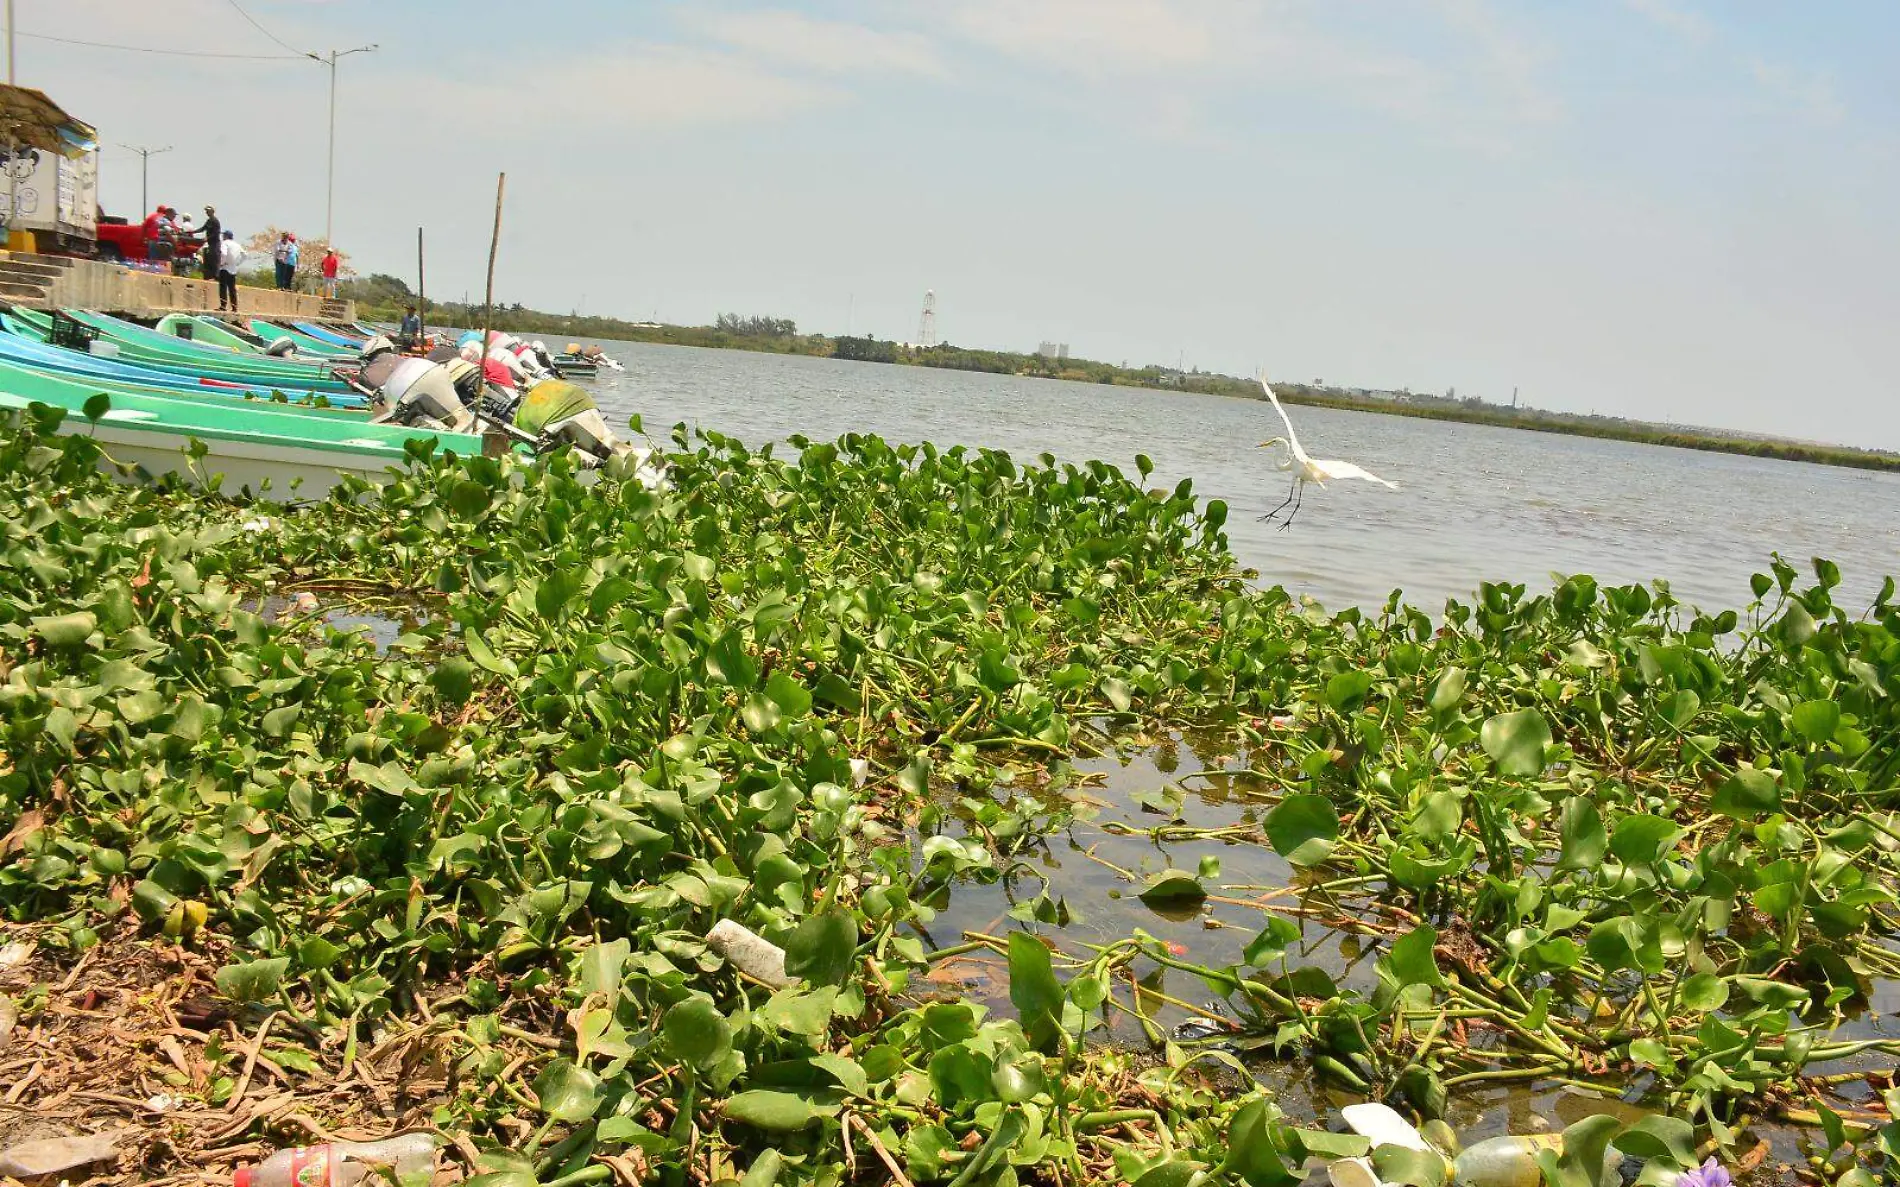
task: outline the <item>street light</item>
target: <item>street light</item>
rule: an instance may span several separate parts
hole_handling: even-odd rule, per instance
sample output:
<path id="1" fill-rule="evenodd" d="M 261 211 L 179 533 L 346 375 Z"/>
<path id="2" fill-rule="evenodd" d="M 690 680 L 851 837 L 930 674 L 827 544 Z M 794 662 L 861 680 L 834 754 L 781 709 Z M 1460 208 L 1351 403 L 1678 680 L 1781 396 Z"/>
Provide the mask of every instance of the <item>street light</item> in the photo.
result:
<path id="1" fill-rule="evenodd" d="M 148 148 L 123 144 L 119 146 L 141 156 L 141 202 L 139 211 L 142 215 L 149 210 L 148 175 L 149 157 L 173 150 L 173 145 L 160 148 Z"/>
<path id="2" fill-rule="evenodd" d="M 307 57 L 329 67 L 330 71 L 328 181 L 326 203 L 326 221 L 325 244 L 332 245 L 334 193 L 334 167 L 336 136 L 336 97 L 337 75 L 336 65 L 339 58 L 358 53 L 372 52 L 378 49 L 377 43 L 344 51 L 331 50 L 327 56 L 314 53 L 306 53 Z"/>

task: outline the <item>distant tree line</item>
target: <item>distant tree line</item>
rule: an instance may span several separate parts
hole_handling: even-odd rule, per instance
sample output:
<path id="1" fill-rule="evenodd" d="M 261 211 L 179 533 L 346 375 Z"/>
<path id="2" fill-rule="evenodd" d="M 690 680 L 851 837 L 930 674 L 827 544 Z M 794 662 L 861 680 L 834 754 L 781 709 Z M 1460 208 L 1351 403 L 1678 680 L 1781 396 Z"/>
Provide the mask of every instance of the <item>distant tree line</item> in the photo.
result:
<path id="1" fill-rule="evenodd" d="M 743 316 L 732 313 L 720 313 L 714 323 L 714 330 L 734 335 L 773 338 L 783 338 L 797 336 L 796 324 L 793 319 L 764 316 Z"/>

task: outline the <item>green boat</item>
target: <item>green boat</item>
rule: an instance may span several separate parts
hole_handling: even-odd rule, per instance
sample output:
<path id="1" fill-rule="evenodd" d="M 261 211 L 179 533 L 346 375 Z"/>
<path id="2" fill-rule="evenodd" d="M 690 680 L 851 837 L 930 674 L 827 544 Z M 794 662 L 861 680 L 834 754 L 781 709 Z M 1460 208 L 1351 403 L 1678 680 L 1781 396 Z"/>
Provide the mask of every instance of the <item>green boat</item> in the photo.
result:
<path id="1" fill-rule="evenodd" d="M 208 378 L 260 387 L 278 387 L 322 391 L 348 391 L 349 385 L 335 376 L 329 364 L 275 359 L 172 337 L 130 322 L 84 311 L 70 311 L 69 316 L 97 330 L 101 338 L 114 344 L 123 359 L 197 378 Z M 3 314 L 7 329 L 41 341 L 49 341 L 52 329 L 51 315 L 39 311 L 16 307 Z"/>
<path id="2" fill-rule="evenodd" d="M 103 445 L 110 458 L 147 480 L 172 473 L 197 484 L 222 474 L 222 490 L 299 501 L 321 499 L 348 474 L 379 484 L 406 463 L 408 442 L 434 440 L 438 448 L 469 456 L 482 452 L 480 436 L 371 423 L 359 414 L 256 401 L 205 400 L 72 382 L 29 369 L 0 365 L 0 408 L 23 409 L 38 402 L 67 412 L 59 432 L 91 435 Z M 201 459 L 189 456 L 193 440 L 206 448 Z"/>
<path id="3" fill-rule="evenodd" d="M 256 344 L 214 319 L 200 315 L 172 314 L 161 318 L 154 327 L 159 333 L 185 340 L 224 347 L 243 355 L 262 356 L 263 352 Z"/>

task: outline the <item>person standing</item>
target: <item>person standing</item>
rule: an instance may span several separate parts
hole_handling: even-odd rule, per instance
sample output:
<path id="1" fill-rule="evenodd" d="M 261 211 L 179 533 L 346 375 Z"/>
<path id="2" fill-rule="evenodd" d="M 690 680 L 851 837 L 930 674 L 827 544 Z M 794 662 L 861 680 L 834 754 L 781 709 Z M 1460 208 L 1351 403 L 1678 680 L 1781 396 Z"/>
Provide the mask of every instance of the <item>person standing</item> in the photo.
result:
<path id="1" fill-rule="evenodd" d="M 289 275 L 288 262 L 290 246 L 290 236 L 288 232 L 280 232 L 280 238 L 274 246 L 275 286 L 280 291 L 289 289 Z"/>
<path id="2" fill-rule="evenodd" d="M 297 288 L 296 272 L 300 263 L 301 250 L 299 242 L 294 234 L 287 234 L 288 246 L 286 258 L 286 268 L 285 289 L 294 292 Z"/>
<path id="3" fill-rule="evenodd" d="M 207 205 L 203 208 L 205 217 L 202 227 L 204 246 L 202 253 L 202 274 L 205 279 L 218 280 L 221 273 L 220 255 L 222 248 L 222 225 L 213 206 Z"/>
<path id="4" fill-rule="evenodd" d="M 340 258 L 333 247 L 326 246 L 326 252 L 320 265 L 326 299 L 336 300 L 338 287 L 338 275 L 340 267 Z"/>
<path id="5" fill-rule="evenodd" d="M 235 240 L 233 232 L 227 230 L 222 232 L 222 241 L 215 249 L 209 241 L 205 250 L 209 253 L 216 250 L 218 272 L 219 310 L 224 312 L 227 308 L 231 312 L 237 312 L 238 306 L 236 275 L 244 260 L 245 253 Z"/>

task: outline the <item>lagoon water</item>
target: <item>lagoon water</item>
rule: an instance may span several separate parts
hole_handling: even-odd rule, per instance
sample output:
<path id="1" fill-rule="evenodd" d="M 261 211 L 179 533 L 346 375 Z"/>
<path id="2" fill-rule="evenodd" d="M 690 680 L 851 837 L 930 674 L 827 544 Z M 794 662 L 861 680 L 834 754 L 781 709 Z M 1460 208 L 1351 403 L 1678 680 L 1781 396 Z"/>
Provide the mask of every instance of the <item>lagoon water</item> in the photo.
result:
<path id="1" fill-rule="evenodd" d="M 605 344 L 628 368 L 593 385 L 616 426 L 637 411 L 655 439 L 680 420 L 757 444 L 798 433 L 824 440 L 857 430 L 892 439 L 1003 448 L 1025 462 L 1046 451 L 1069 463 L 1099 458 L 1134 472 L 1133 457 L 1144 452 L 1155 462 L 1154 486 L 1192 477 L 1197 495 L 1229 502 L 1229 540 L 1242 565 L 1330 608 L 1379 605 L 1395 587 L 1412 603 L 1436 612 L 1447 597 L 1470 598 L 1480 580 L 1511 580 L 1546 589 L 1554 574 L 1590 573 L 1606 584 L 1665 578 L 1681 600 L 1708 608 L 1738 607 L 1750 600 L 1749 579 L 1777 550 L 1804 569 L 1813 555 L 1835 559 L 1845 576 L 1839 604 L 1865 608 L 1887 575 L 1900 573 L 1900 475 L 1383 415 L 1312 408 L 1290 408 L 1304 445 L 1313 456 L 1346 458 L 1400 484 L 1398 492 L 1355 481 L 1310 490 L 1291 531 L 1256 521 L 1287 495 L 1287 481 L 1256 443 L 1283 431 L 1270 405 L 1255 401 L 877 364 L 639 344 Z"/>

